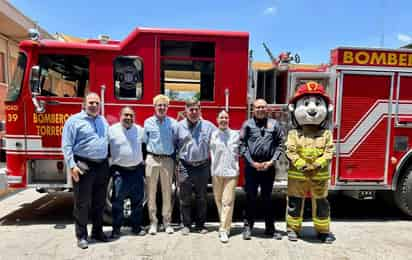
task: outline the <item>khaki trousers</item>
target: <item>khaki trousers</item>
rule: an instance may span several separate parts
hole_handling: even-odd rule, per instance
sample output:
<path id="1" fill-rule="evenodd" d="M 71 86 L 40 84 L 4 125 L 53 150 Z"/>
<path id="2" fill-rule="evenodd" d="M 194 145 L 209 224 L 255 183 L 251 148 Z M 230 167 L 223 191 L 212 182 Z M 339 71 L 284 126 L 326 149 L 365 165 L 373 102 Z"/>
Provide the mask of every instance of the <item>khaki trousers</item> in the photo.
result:
<path id="1" fill-rule="evenodd" d="M 158 224 L 157 213 L 156 197 L 159 178 L 160 178 L 161 189 L 162 197 L 162 207 L 163 225 L 169 225 L 171 221 L 172 209 L 171 201 L 172 199 L 172 183 L 174 171 L 174 160 L 170 157 L 163 157 L 155 156 L 148 154 L 145 162 L 146 168 L 145 170 L 146 174 L 146 184 L 148 200 L 148 207 L 149 219 L 151 224 Z"/>
<path id="2" fill-rule="evenodd" d="M 215 202 L 218 210 L 220 222 L 220 226 L 219 231 L 224 231 L 229 232 L 231 227 L 235 198 L 235 190 L 238 181 L 238 177 L 229 177 L 213 176 L 212 179 L 213 190 Z"/>

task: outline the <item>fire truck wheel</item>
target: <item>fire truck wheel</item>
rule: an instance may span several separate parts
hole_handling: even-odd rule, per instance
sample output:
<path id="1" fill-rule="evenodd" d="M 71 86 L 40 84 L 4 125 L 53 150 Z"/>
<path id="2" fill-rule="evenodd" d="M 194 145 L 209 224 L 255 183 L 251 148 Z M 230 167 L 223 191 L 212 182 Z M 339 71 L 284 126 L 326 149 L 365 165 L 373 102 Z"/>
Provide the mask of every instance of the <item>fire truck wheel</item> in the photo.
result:
<path id="1" fill-rule="evenodd" d="M 398 207 L 406 214 L 411 217 L 412 217 L 412 168 L 408 168 L 399 180 L 398 184 L 397 189 L 395 192 L 395 201 Z"/>

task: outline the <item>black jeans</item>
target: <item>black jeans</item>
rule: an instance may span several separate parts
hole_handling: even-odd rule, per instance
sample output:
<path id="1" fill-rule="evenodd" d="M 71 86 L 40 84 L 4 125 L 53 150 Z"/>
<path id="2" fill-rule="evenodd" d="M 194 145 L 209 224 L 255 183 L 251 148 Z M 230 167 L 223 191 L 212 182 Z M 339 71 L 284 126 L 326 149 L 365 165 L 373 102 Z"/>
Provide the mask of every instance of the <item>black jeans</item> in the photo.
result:
<path id="1" fill-rule="evenodd" d="M 209 178 L 210 168 L 210 163 L 208 162 L 202 165 L 194 167 L 184 163 L 183 161 L 179 161 L 178 166 L 178 191 L 181 209 L 182 222 L 185 227 L 190 227 L 192 224 L 191 213 L 191 209 L 192 191 L 194 190 L 195 194 L 197 214 L 196 223 L 196 227 L 200 228 L 203 227 L 206 221 L 207 213 L 207 186 Z"/>
<path id="2" fill-rule="evenodd" d="M 87 162 L 82 160 L 83 163 L 87 164 L 88 168 L 87 170 L 83 170 L 84 174 L 79 176 L 79 182 L 73 182 L 74 202 L 74 207 L 73 212 L 75 223 L 75 234 L 78 239 L 87 238 L 88 235 L 87 230 L 87 226 L 90 212 L 91 210 L 91 218 L 93 226 L 92 233 L 97 233 L 102 231 L 103 223 L 103 216 L 107 191 L 107 187 L 109 172 L 108 161 L 106 160 L 100 163 Z"/>
<path id="3" fill-rule="evenodd" d="M 250 165 L 246 164 L 245 167 L 245 183 L 244 187 L 246 194 L 246 206 L 244 214 L 245 219 L 244 223 L 252 228 L 255 220 L 257 208 L 257 203 L 258 187 L 260 186 L 261 197 L 262 201 L 262 211 L 264 215 L 265 227 L 270 230 L 274 230 L 274 212 L 273 203 L 271 198 L 275 175 L 275 171 L 273 167 L 271 167 L 265 171 L 258 171 Z"/>
<path id="4" fill-rule="evenodd" d="M 141 228 L 143 211 L 144 185 L 144 168 L 143 164 L 139 164 L 135 170 L 126 170 L 119 167 L 112 167 L 113 179 L 112 208 L 112 214 L 113 220 L 112 224 L 114 229 L 120 229 L 123 224 L 124 220 L 124 201 L 126 198 L 130 198 L 131 204 L 131 210 L 130 223 L 133 229 L 137 230 Z"/>

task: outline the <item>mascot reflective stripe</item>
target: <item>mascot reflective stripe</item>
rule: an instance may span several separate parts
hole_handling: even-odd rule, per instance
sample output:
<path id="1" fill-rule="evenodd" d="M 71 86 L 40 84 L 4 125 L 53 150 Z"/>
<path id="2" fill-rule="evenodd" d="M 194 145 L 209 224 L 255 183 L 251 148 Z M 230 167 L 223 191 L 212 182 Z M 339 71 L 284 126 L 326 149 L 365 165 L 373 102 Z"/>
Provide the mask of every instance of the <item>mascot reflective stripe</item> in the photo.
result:
<path id="1" fill-rule="evenodd" d="M 327 199 L 329 174 L 329 164 L 333 156 L 334 148 L 332 132 L 327 128 L 328 124 L 328 113 L 332 111 L 332 106 L 323 86 L 315 82 L 309 82 L 300 86 L 295 95 L 290 102 L 289 108 L 292 114 L 292 118 L 295 128 L 289 131 L 287 142 L 287 155 L 290 161 L 290 167 L 288 171 L 288 196 L 287 223 L 288 235 L 291 233 L 296 235 L 300 230 L 302 225 L 305 196 L 310 192 L 312 199 L 312 215 L 315 228 L 324 240 L 330 239 L 329 227 L 330 225 L 330 207 Z"/>

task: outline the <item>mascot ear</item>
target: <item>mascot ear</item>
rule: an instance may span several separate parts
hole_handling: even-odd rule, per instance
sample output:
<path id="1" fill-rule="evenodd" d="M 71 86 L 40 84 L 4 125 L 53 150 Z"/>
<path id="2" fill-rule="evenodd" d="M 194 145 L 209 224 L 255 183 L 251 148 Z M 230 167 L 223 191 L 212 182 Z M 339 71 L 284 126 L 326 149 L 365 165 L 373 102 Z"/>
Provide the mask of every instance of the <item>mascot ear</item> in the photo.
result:
<path id="1" fill-rule="evenodd" d="M 328 106 L 328 112 L 332 112 L 333 110 L 333 106 L 334 105 L 330 104 Z"/>
<path id="2" fill-rule="evenodd" d="M 288 108 L 291 113 L 293 113 L 295 109 L 295 105 L 294 104 L 290 104 L 289 103 Z"/>

